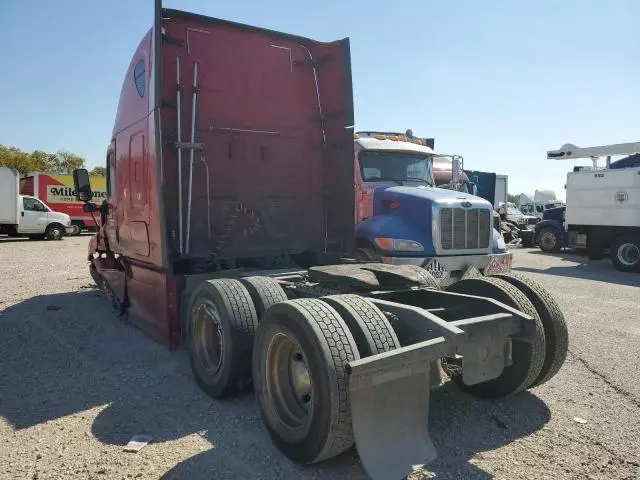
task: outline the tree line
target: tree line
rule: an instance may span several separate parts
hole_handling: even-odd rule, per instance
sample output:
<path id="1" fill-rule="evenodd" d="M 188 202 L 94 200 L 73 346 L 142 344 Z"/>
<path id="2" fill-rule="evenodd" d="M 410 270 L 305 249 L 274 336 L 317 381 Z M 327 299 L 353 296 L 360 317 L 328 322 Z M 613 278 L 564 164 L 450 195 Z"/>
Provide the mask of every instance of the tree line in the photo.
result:
<path id="1" fill-rule="evenodd" d="M 75 168 L 85 168 L 85 159 L 73 153 L 66 150 L 59 150 L 54 153 L 48 153 L 40 150 L 36 150 L 31 153 L 27 153 L 16 147 L 7 146 L 0 144 L 0 167 L 7 167 L 15 169 L 23 175 L 35 171 L 59 174 L 71 174 Z M 90 172 L 91 175 L 105 175 L 105 167 L 98 166 L 93 168 Z"/>
<path id="2" fill-rule="evenodd" d="M 514 204 L 514 205 L 519 206 L 520 200 L 520 195 L 507 194 L 507 201 Z"/>

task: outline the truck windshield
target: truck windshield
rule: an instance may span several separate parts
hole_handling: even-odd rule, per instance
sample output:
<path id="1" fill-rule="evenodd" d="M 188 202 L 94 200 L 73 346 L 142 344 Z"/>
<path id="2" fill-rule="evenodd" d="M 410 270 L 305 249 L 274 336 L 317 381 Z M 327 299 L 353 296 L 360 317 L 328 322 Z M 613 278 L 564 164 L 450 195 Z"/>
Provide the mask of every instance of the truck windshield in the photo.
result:
<path id="1" fill-rule="evenodd" d="M 364 182 L 377 182 L 392 181 L 402 185 L 406 183 L 416 182 L 433 187 L 434 182 L 431 156 L 418 155 L 409 153 L 389 152 L 362 152 L 359 157 L 360 168 L 362 177 Z"/>

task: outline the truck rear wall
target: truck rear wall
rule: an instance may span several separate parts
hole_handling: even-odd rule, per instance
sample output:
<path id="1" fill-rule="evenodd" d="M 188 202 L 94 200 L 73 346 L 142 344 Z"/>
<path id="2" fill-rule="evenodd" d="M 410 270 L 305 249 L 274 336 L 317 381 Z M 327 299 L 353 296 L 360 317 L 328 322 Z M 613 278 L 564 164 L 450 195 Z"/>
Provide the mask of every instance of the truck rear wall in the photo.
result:
<path id="1" fill-rule="evenodd" d="M 177 57 L 180 63 L 180 82 L 183 93 L 182 142 L 190 141 L 194 71 L 198 63 L 198 92 L 195 120 L 195 142 L 204 143 L 204 149 L 194 152 L 189 254 L 201 256 L 217 255 L 222 258 L 249 258 L 307 251 L 348 250 L 353 241 L 354 215 L 352 131 L 353 119 L 349 44 L 347 40 L 331 43 L 324 43 L 186 13 L 165 10 L 162 25 L 166 35 L 161 48 L 161 84 L 163 107 L 161 115 L 164 216 L 173 258 L 179 255 L 179 214 L 177 140 L 178 115 L 176 105 Z M 189 150 L 184 148 L 182 165 L 183 193 L 182 199 L 185 237 L 188 219 Z"/>
<path id="2" fill-rule="evenodd" d="M 630 168 L 628 169 L 614 169 L 568 173 L 567 178 L 566 203 L 566 222 L 570 225 L 619 226 L 640 227 L 640 168 Z"/>
<path id="3" fill-rule="evenodd" d="M 0 167 L 0 224 L 5 224 L 14 225 L 18 223 L 17 214 L 18 216 L 18 174 L 15 170 L 4 167 Z"/>

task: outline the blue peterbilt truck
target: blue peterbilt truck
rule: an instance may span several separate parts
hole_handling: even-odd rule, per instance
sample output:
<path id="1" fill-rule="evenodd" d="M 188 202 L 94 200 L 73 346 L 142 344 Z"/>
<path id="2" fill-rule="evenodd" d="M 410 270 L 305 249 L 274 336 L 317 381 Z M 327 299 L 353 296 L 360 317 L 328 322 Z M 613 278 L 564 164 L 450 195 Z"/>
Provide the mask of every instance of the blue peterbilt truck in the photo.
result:
<path id="1" fill-rule="evenodd" d="M 468 192 L 474 191 L 461 170 L 460 157 L 435 153 L 433 149 L 433 139 L 419 139 L 412 137 L 409 130 L 406 134 L 378 132 L 358 132 L 354 140 L 356 197 L 356 242 L 361 259 L 376 259 L 388 264 L 418 265 L 430 272 L 443 287 L 464 277 L 509 273 L 511 266 L 512 253 L 508 252 L 499 227 L 499 216 L 494 212 L 492 203 Z M 435 187 L 434 163 L 441 165 L 450 161 L 451 169 L 451 180 L 447 189 Z"/>

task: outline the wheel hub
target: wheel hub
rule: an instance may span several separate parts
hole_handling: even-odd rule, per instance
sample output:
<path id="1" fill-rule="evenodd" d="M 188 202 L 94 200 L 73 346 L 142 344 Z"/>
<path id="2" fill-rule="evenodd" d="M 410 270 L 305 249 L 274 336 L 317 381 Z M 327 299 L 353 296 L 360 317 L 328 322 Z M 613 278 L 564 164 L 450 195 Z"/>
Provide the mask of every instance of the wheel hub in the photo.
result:
<path id="1" fill-rule="evenodd" d="M 266 361 L 267 386 L 272 410 L 279 420 L 290 428 L 297 429 L 302 428 L 310 421 L 313 403 L 313 392 L 311 378 L 307 361 L 298 342 L 288 334 L 278 333 L 272 339 L 268 349 Z"/>
<path id="2" fill-rule="evenodd" d="M 544 232 L 546 233 L 543 233 L 540 239 L 540 243 L 546 248 L 551 249 L 555 246 L 556 242 L 556 238 L 554 234 L 549 232 Z"/>
<path id="3" fill-rule="evenodd" d="M 193 333 L 195 342 L 195 353 L 200 363 L 209 374 L 213 375 L 220 369 L 223 357 L 224 345 L 222 339 L 221 322 L 219 314 L 216 308 L 213 304 L 207 303 L 200 306 L 197 311 L 195 324 Z"/>
<path id="4" fill-rule="evenodd" d="M 624 243 L 618 247 L 617 256 L 619 261 L 626 266 L 632 266 L 636 264 L 640 261 L 640 249 L 637 245 L 630 243 Z"/>

